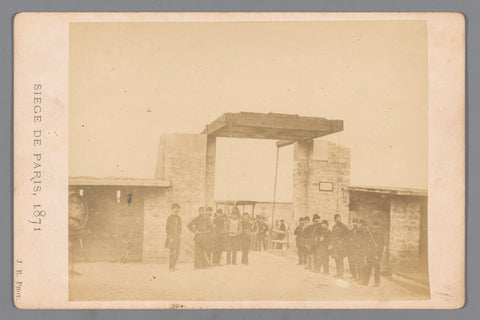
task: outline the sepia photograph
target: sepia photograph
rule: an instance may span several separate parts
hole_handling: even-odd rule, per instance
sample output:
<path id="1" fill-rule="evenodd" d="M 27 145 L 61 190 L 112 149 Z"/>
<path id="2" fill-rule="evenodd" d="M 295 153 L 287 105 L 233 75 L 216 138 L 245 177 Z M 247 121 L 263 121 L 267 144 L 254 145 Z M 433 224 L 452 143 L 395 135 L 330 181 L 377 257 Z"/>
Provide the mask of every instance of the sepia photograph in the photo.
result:
<path id="1" fill-rule="evenodd" d="M 458 309 L 465 305 L 465 18 L 459 13 L 277 12 L 28 12 L 14 16 L 14 230 L 13 301 L 18 309 Z"/>
<path id="2" fill-rule="evenodd" d="M 73 22 L 69 24 L 68 82 L 68 300 L 74 301 L 151 300 L 180 301 L 298 301 L 359 300 L 430 300 L 428 245 L 428 55 L 427 22 L 418 20 L 388 20 L 378 21 L 146 22 Z"/>

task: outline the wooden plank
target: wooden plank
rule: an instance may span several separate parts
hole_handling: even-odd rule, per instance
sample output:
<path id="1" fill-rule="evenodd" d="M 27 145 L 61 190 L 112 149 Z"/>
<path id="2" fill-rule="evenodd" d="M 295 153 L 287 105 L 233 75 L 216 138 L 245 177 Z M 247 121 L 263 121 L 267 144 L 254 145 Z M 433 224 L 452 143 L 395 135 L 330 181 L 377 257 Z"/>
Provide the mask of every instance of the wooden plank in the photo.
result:
<path id="1" fill-rule="evenodd" d="M 256 127 L 275 128 L 282 129 L 303 130 L 326 131 L 331 130 L 331 121 L 324 118 L 300 117 L 296 115 L 290 115 L 282 116 L 267 114 L 239 113 L 241 114 L 230 114 L 232 126 L 247 126 Z"/>
<path id="2" fill-rule="evenodd" d="M 200 133 L 205 134 L 213 134 L 217 131 L 223 128 L 227 125 L 227 115 L 229 114 L 224 114 L 211 123 L 205 126 L 205 129 Z"/>
<path id="3" fill-rule="evenodd" d="M 266 139 L 285 140 L 292 140 L 296 141 L 301 140 L 308 140 L 327 135 L 333 133 L 330 131 L 319 131 L 297 130 L 289 130 L 269 128 L 263 128 L 243 126 L 237 126 L 229 128 L 223 128 L 215 133 L 216 136 L 236 138 Z"/>
<path id="4" fill-rule="evenodd" d="M 157 187 L 170 187 L 170 181 L 155 179 L 147 179 L 125 178 L 107 178 L 85 177 L 69 177 L 69 185 L 102 186 L 134 186 Z"/>
<path id="5" fill-rule="evenodd" d="M 351 186 L 347 188 L 349 191 L 377 193 L 392 194 L 392 195 L 415 196 L 428 196 L 428 190 L 424 189 L 404 188 L 400 188 L 378 187 L 356 186 Z"/>
<path id="6" fill-rule="evenodd" d="M 201 133 L 221 137 L 264 139 L 295 140 L 305 140 L 312 139 L 323 136 L 343 130 L 343 120 L 329 120 L 324 118 L 306 117 L 301 117 L 297 115 L 279 114 L 270 113 L 268 114 L 245 112 L 239 113 L 226 113 L 207 126 Z"/>
<path id="7" fill-rule="evenodd" d="M 294 143 L 295 143 L 295 141 L 289 140 L 279 140 L 276 142 L 276 146 L 279 148 L 290 145 Z"/>

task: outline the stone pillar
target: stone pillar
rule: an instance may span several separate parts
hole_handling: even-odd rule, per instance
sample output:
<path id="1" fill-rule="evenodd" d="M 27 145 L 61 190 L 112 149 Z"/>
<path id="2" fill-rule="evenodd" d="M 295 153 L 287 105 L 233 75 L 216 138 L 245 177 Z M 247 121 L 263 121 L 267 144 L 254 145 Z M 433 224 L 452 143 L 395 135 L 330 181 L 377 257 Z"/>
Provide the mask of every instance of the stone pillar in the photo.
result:
<path id="1" fill-rule="evenodd" d="M 293 202 L 293 209 L 296 217 L 299 217 L 309 215 L 308 209 L 308 205 L 309 165 L 309 160 L 313 145 L 313 141 L 299 141 L 294 143 L 294 153 L 293 176 L 293 194 L 292 198 Z"/>
<path id="2" fill-rule="evenodd" d="M 391 200 L 390 214 L 389 255 L 390 265 L 393 271 L 412 272 L 418 272 L 420 257 L 420 225 L 421 203 L 419 197 L 407 196 L 393 196 Z"/>
<path id="3" fill-rule="evenodd" d="M 304 141 L 296 142 L 294 146 L 293 191 L 293 208 L 296 218 L 307 215 L 311 217 L 314 214 L 319 214 L 322 219 L 328 220 L 331 227 L 333 224 L 333 215 L 339 213 L 342 217 L 344 223 L 348 224 L 349 200 L 348 188 L 350 181 L 350 149 L 325 140 L 316 140 L 314 141 Z"/>
<path id="4" fill-rule="evenodd" d="M 207 138 L 206 162 L 206 170 L 205 193 L 205 205 L 214 207 L 213 205 L 214 200 L 215 184 L 215 172 L 216 150 L 216 137 L 209 135 Z"/>

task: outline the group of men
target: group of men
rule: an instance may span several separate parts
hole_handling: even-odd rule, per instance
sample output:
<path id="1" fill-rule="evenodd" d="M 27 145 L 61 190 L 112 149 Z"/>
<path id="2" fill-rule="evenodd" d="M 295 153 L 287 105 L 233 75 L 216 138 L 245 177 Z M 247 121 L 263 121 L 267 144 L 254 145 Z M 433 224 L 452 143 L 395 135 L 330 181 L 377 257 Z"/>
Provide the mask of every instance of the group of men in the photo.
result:
<path id="1" fill-rule="evenodd" d="M 241 217 L 239 209 L 235 207 L 231 214 L 224 214 L 223 210 L 217 209 L 214 215 L 212 207 L 200 207 L 198 216 L 187 224 L 187 228 L 194 234 L 193 239 L 195 244 L 194 251 L 194 269 L 202 269 L 214 266 L 221 266 L 223 252 L 226 252 L 226 264 L 237 264 L 237 252 L 242 251 L 241 263 L 245 265 L 249 263 L 249 252 L 254 240 L 256 246 L 265 248 L 268 227 L 263 218 L 259 217 L 255 220 L 245 211 Z M 165 247 L 170 249 L 169 264 L 170 271 L 175 271 L 180 249 L 181 229 L 181 219 L 179 215 L 180 206 L 176 203 L 172 204 L 173 213 L 168 217 L 166 227 L 167 237 Z"/>
<path id="2" fill-rule="evenodd" d="M 340 278 L 344 278 L 344 260 L 347 256 L 352 279 L 356 280 L 363 285 L 368 285 L 371 275 L 373 269 L 374 273 L 374 286 L 379 286 L 380 282 L 380 262 L 384 245 L 384 236 L 376 221 L 370 227 L 365 220 L 359 220 L 355 218 L 352 221 L 352 228 L 350 229 L 343 223 L 340 214 L 334 214 L 335 225 L 329 231 L 327 220 L 321 220 L 319 214 L 314 214 L 311 222 L 309 217 L 303 217 L 299 219 L 299 224 L 294 233 L 298 250 L 298 264 L 304 266 L 314 272 L 322 272 L 329 275 L 329 258 L 331 257 L 335 260 L 336 273 L 335 277 Z"/>

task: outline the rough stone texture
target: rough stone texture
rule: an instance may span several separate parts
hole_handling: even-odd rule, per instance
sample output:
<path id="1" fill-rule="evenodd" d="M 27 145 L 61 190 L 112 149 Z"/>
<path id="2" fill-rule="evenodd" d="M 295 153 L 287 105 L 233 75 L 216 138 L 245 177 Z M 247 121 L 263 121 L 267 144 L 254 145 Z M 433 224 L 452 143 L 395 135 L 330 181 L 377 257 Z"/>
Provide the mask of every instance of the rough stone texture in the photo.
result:
<path id="1" fill-rule="evenodd" d="M 310 215 L 307 209 L 308 202 L 307 185 L 308 185 L 309 169 L 308 171 L 310 151 L 311 151 L 313 147 L 313 141 L 299 141 L 294 144 L 294 153 L 293 176 L 293 193 L 292 197 L 293 203 L 293 208 L 295 215 L 302 216 Z"/>
<path id="2" fill-rule="evenodd" d="M 425 197 L 405 196 L 392 196 L 391 200 L 390 217 L 390 263 L 392 270 L 399 271 L 408 272 L 412 271 L 417 273 L 421 265 L 420 249 L 421 225 L 421 211 L 426 209 L 422 205 Z"/>
<path id="3" fill-rule="evenodd" d="M 347 189 L 350 179 L 350 149 L 327 141 L 319 140 L 314 141 L 296 142 L 294 148 L 293 185 L 293 208 L 296 216 L 312 215 L 316 213 L 333 225 L 333 216 L 337 213 L 343 216 L 344 221 L 348 221 L 348 212 L 349 194 Z M 320 191 L 320 182 L 332 183 L 333 187 L 331 191 Z"/>
<path id="4" fill-rule="evenodd" d="M 171 187 L 163 194 L 148 194 L 145 203 L 145 218 L 144 231 L 145 235 L 144 248 L 144 261 L 165 261 L 169 251 L 164 249 L 165 237 L 165 228 L 166 220 L 171 212 L 170 205 L 176 201 L 181 206 L 182 228 L 183 226 L 181 259 L 190 259 L 193 251 L 192 235 L 185 226 L 198 214 L 198 206 L 205 206 L 205 192 L 207 148 L 207 136 L 203 134 L 170 134 L 160 136 L 159 151 L 156 173 L 156 178 L 171 181 Z M 152 235 L 151 240 L 147 235 Z"/>
<path id="5" fill-rule="evenodd" d="M 206 165 L 206 169 L 205 202 L 206 204 L 213 207 L 214 200 L 215 182 L 215 173 L 216 151 L 216 137 L 212 136 L 207 136 L 207 146 Z"/>
<path id="6" fill-rule="evenodd" d="M 143 261 L 148 262 L 164 262 L 168 256 L 168 253 L 164 246 L 166 236 L 165 229 L 167 217 L 170 215 L 170 208 L 168 200 L 168 190 L 164 188 L 149 188 L 145 190 L 144 199 L 144 222 Z"/>
<path id="7" fill-rule="evenodd" d="M 84 198 L 89 211 L 89 216 L 86 230 L 88 231 L 83 238 L 83 248 L 81 251 L 78 243 L 75 243 L 73 249 L 75 260 L 94 262 L 104 261 L 113 262 L 119 262 L 129 249 L 128 261 L 141 261 L 142 257 L 143 235 L 143 218 L 144 214 L 143 209 L 145 188 L 141 187 L 117 186 L 69 186 L 69 192 L 78 192 L 81 188 L 84 193 Z M 120 189 L 120 202 L 117 202 L 116 192 Z M 132 200 L 129 205 L 127 200 L 130 193 L 132 196 Z"/>
<path id="8" fill-rule="evenodd" d="M 390 195 L 387 195 L 379 193 L 370 192 L 350 191 L 350 205 L 349 224 L 351 225 L 352 220 L 355 218 L 365 220 L 370 227 L 374 221 L 378 222 L 381 229 L 384 235 L 384 245 L 385 245 L 381 261 L 381 272 L 390 272 L 389 259 L 389 243 L 390 221 Z"/>

